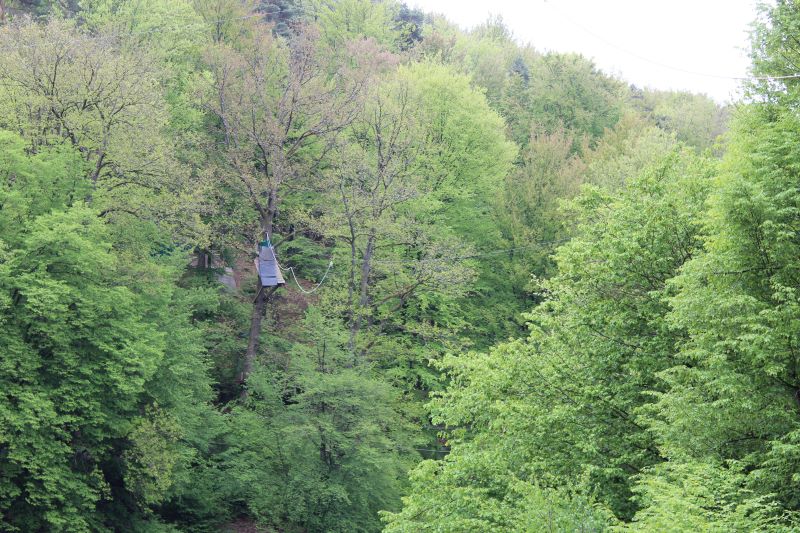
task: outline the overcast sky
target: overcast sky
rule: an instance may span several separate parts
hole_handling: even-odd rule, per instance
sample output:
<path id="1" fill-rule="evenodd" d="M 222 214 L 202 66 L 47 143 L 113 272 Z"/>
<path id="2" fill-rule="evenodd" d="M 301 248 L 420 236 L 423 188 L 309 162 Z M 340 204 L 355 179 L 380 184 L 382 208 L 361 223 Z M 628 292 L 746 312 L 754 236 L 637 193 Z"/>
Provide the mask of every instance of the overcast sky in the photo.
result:
<path id="1" fill-rule="evenodd" d="M 531 43 L 537 50 L 545 50 L 578 52 L 593 59 L 599 67 L 637 85 L 663 89 L 681 89 L 708 94 L 720 102 L 736 99 L 739 82 L 725 77 L 746 76 L 749 63 L 747 52 L 749 26 L 756 15 L 756 0 L 410 0 L 408 4 L 429 12 L 442 13 L 450 20 L 465 28 L 470 28 L 485 21 L 489 14 L 501 15 L 518 41 Z"/>

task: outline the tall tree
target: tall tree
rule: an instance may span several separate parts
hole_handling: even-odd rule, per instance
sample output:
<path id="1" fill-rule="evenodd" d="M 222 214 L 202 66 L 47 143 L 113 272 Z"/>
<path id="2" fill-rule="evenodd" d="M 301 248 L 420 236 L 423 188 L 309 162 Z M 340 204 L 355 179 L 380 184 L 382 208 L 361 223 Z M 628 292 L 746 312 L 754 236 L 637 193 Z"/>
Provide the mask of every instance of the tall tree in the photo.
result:
<path id="1" fill-rule="evenodd" d="M 127 250 L 118 230 L 85 206 L 70 206 L 75 191 L 91 190 L 92 183 L 85 177 L 85 157 L 68 145 L 43 149 L 30 155 L 28 140 L 0 130 L 2 188 L 0 192 L 0 321 L 3 325 L 0 341 L 4 351 L 0 380 L 0 529 L 12 531 L 93 531 L 115 528 L 130 529 L 133 518 L 164 501 L 193 454 L 190 443 L 198 436 L 193 421 L 211 417 L 205 406 L 211 395 L 197 330 L 189 324 L 187 303 L 175 284 L 184 257 L 158 251 L 158 239 L 148 246 L 144 241 L 153 235 L 149 226 L 126 224 L 125 240 L 137 242 L 136 251 Z"/>
<path id="2" fill-rule="evenodd" d="M 235 181 L 247 200 L 255 218 L 248 237 L 251 244 L 272 239 L 275 221 L 282 198 L 288 189 L 298 184 L 327 151 L 329 140 L 352 122 L 359 109 L 362 91 L 369 81 L 371 63 L 380 60 L 363 43 L 341 49 L 352 57 L 350 62 L 332 61 L 331 50 L 324 47 L 313 28 L 308 27 L 286 41 L 261 28 L 256 29 L 252 40 L 239 48 L 221 44 L 210 52 L 207 59 L 213 74 L 213 81 L 206 95 L 207 108 L 219 118 L 219 141 L 222 145 L 225 164 L 224 176 Z M 252 370 L 258 348 L 262 320 L 268 300 L 275 288 L 263 290 L 259 279 L 252 313 L 248 344 L 239 379 L 243 384 Z"/>
<path id="3" fill-rule="evenodd" d="M 171 226 L 176 235 L 186 240 L 186 226 L 181 223 L 183 207 L 190 196 L 188 173 L 176 164 L 165 135 L 168 119 L 163 91 L 158 78 L 158 65 L 148 54 L 130 47 L 127 42 L 115 35 L 91 36 L 76 28 L 73 22 L 53 20 L 43 26 L 24 21 L 0 29 L 0 45 L 10 50 L 0 58 L 0 92 L 2 96 L 0 125 L 22 133 L 28 140 L 33 151 L 67 141 L 85 158 L 90 187 L 83 198 L 99 209 L 104 217 L 136 218 Z"/>
<path id="4" fill-rule="evenodd" d="M 521 522 L 514 522 L 527 502 L 523 495 L 536 494 L 540 487 L 554 487 L 566 494 L 577 491 L 576 506 L 592 497 L 620 518 L 632 516 L 631 477 L 661 459 L 649 431 L 636 420 L 637 409 L 649 401 L 651 389 L 658 387 L 654 373 L 668 367 L 680 336 L 665 327 L 667 282 L 698 246 L 696 214 L 705 197 L 709 164 L 672 154 L 630 182 L 628 188 L 616 194 L 590 189 L 576 200 L 581 222 L 575 239 L 557 251 L 558 274 L 540 286 L 546 300 L 529 314 L 530 338 L 501 345 L 487 353 L 446 357 L 442 366 L 450 373 L 452 386 L 431 404 L 434 422 L 450 428 L 446 433 L 453 452 L 439 464 L 422 464 L 414 474 L 414 486 L 402 513 L 387 516 L 391 531 L 432 530 L 443 527 L 443 520 L 455 520 L 458 529 L 509 530 L 524 529 Z M 585 523 L 597 526 L 602 516 L 584 510 Z"/>
<path id="5" fill-rule="evenodd" d="M 301 334 L 298 342 L 292 343 L 284 363 L 260 366 L 251 376 L 251 393 L 245 402 L 234 408 L 230 422 L 230 490 L 264 525 L 301 528 L 310 532 L 337 531 L 375 531 L 379 529 L 378 510 L 396 508 L 404 485 L 405 472 L 417 456 L 411 429 L 402 415 L 401 393 L 365 364 L 354 368 L 347 345 L 348 331 L 337 317 L 326 318 L 318 307 L 310 306 L 303 320 L 292 325 L 292 330 Z"/>
<path id="6" fill-rule="evenodd" d="M 798 401 L 799 393 L 797 342 L 799 321 L 797 293 L 800 283 L 796 261 L 798 219 L 797 164 L 800 158 L 794 138 L 800 127 L 795 111 L 798 94 L 795 79 L 755 81 L 750 88 L 752 102 L 736 111 L 728 146 L 704 222 L 704 247 L 672 282 L 671 326 L 685 329 L 689 336 L 676 357 L 676 363 L 660 375 L 667 388 L 655 397 L 655 403 L 643 412 L 670 466 L 648 472 L 639 489 L 647 505 L 638 516 L 643 525 L 657 525 L 671 509 L 683 507 L 686 519 L 708 529 L 779 530 L 796 529 L 800 500 L 791 486 L 800 469 Z M 779 2 L 763 8 L 763 17 L 753 33 L 754 70 L 761 75 L 779 75 L 795 71 L 799 49 L 794 35 L 800 14 L 794 2 Z M 713 508 L 697 504 L 714 498 Z M 691 486 L 691 497 L 683 496 Z"/>
<path id="7" fill-rule="evenodd" d="M 390 368 L 399 368 L 401 359 L 416 372 L 425 373 L 425 356 L 408 354 L 398 358 L 398 345 L 407 354 L 407 341 L 419 334 L 432 350 L 464 324 L 457 316 L 456 302 L 471 281 L 473 268 L 466 261 L 471 245 L 460 236 L 463 226 L 473 223 L 471 205 L 489 202 L 489 196 L 509 167 L 515 149 L 502 137 L 500 118 L 489 109 L 484 97 L 469 86 L 468 78 L 440 65 L 400 66 L 373 91 L 362 114 L 347 131 L 337 152 L 336 163 L 328 170 L 337 206 L 315 221 L 321 232 L 346 244 L 349 271 L 344 294 L 340 294 L 351 332 L 350 346 L 355 356 L 379 361 Z M 420 387 L 427 379 L 418 375 L 408 380 Z M 465 231 L 472 236 L 474 227 Z"/>

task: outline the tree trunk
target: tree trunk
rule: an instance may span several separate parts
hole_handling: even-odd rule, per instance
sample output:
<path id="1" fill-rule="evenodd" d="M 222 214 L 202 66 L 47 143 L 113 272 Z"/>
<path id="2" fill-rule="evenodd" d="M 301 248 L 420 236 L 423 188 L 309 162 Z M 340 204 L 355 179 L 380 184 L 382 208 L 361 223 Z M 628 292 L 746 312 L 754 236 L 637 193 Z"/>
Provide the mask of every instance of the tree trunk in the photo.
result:
<path id="1" fill-rule="evenodd" d="M 239 382 L 242 387 L 242 396 L 246 397 L 246 389 L 244 385 L 249 375 L 252 371 L 255 358 L 258 349 L 261 329 L 261 325 L 266 309 L 266 292 L 262 286 L 260 276 L 257 283 L 257 288 L 258 292 L 251 311 L 251 322 L 249 331 L 248 344 L 239 377 Z"/>
<path id="2" fill-rule="evenodd" d="M 258 352 L 262 321 L 265 315 L 267 304 L 271 296 L 278 288 L 274 287 L 265 288 L 261 286 L 260 277 L 258 283 L 258 295 L 254 302 L 251 314 L 251 321 L 249 333 L 248 344 L 238 381 L 241 387 L 240 397 L 244 400 L 247 396 L 246 382 L 253 369 L 256 356 Z"/>
<path id="3" fill-rule="evenodd" d="M 262 323 L 270 296 L 277 290 L 278 286 L 266 288 L 262 286 L 261 279 L 257 271 L 257 295 L 253 303 L 251 314 L 251 321 L 248 338 L 248 344 L 238 381 L 241 388 L 240 398 L 244 400 L 247 396 L 246 382 L 253 369 L 256 356 L 258 352 Z M 274 189 L 270 195 L 268 208 L 261 220 L 261 232 L 264 239 L 271 240 L 277 201 Z"/>
<path id="4" fill-rule="evenodd" d="M 371 272 L 371 260 L 374 252 L 376 236 L 374 228 L 370 233 L 367 243 L 361 268 L 360 290 L 358 307 L 355 314 L 355 317 L 351 324 L 350 339 L 350 347 L 353 352 L 354 364 L 356 363 L 355 345 L 357 337 L 361 327 L 363 310 L 367 307 L 369 302 L 368 291 L 369 276 Z"/>
<path id="5" fill-rule="evenodd" d="M 354 227 L 351 219 L 350 224 L 351 239 L 350 237 L 351 261 L 348 286 L 348 322 L 351 327 L 351 333 L 349 341 L 349 349 L 351 354 L 355 355 L 355 338 L 352 332 L 353 324 L 355 323 L 356 303 L 354 300 L 356 282 L 355 281 L 357 265 L 356 235 Z"/>

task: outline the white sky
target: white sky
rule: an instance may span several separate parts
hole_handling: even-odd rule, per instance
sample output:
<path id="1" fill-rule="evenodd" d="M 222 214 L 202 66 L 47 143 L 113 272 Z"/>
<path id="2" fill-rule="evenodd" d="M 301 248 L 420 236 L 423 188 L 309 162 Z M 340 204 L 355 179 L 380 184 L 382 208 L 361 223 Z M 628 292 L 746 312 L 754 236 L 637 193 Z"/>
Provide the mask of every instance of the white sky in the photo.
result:
<path id="1" fill-rule="evenodd" d="M 756 18 L 756 0 L 409 0 L 409 4 L 428 12 L 441 13 L 463 28 L 470 28 L 485 21 L 490 14 L 501 16 L 518 41 L 531 44 L 540 51 L 578 52 L 594 60 L 599 67 L 641 87 L 645 86 L 661 89 L 678 89 L 707 94 L 720 102 L 734 100 L 738 93 L 738 81 L 724 78 L 728 76 L 746 76 L 749 63 L 747 55 L 749 25 Z"/>

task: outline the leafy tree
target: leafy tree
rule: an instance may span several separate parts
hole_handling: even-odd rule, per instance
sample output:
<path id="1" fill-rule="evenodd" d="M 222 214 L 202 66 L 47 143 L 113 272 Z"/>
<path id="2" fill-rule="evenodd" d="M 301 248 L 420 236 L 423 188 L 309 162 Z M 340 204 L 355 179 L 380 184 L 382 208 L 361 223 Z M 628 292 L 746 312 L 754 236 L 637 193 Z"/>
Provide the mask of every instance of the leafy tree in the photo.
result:
<path id="1" fill-rule="evenodd" d="M 726 129 L 729 111 L 717 105 L 710 97 L 684 92 L 672 92 L 645 90 L 642 95 L 641 104 L 645 115 L 658 126 L 666 131 L 675 132 L 678 140 L 688 145 L 693 146 L 700 150 L 711 148 L 720 134 Z"/>
<path id="2" fill-rule="evenodd" d="M 176 472 L 186 466 L 192 450 L 177 440 L 192 432 L 192 420 L 203 416 L 210 394 L 197 333 L 191 326 L 178 291 L 174 290 L 175 262 L 166 256 L 159 260 L 148 259 L 148 255 L 119 254 L 113 247 L 114 232 L 90 208 L 68 205 L 76 187 L 92 185 L 74 172 L 85 164 L 75 151 L 63 148 L 45 150 L 33 156 L 26 155 L 21 138 L 4 133 L 4 180 L 0 280 L 3 362 L 0 373 L 2 383 L 0 449 L 0 525 L 8 530 L 90 531 L 124 525 L 130 516 L 162 501 L 175 481 Z M 48 197 L 35 189 L 37 183 L 50 193 L 50 206 L 41 205 Z"/>
<path id="3" fill-rule="evenodd" d="M 420 105 L 420 95 L 404 78 L 405 72 L 400 71 L 399 80 L 392 80 L 380 87 L 369 100 L 361 118 L 351 125 L 334 167 L 331 188 L 340 204 L 334 215 L 319 221 L 327 234 L 345 242 L 349 248 L 346 310 L 350 331 L 350 349 L 357 362 L 380 337 L 374 338 L 356 350 L 356 342 L 363 325 L 379 324 L 374 333 L 382 334 L 394 315 L 403 310 L 418 292 L 446 288 L 450 293 L 468 280 L 469 274 L 457 265 L 437 265 L 441 257 L 457 253 L 446 232 L 425 220 L 426 208 L 416 209 L 409 205 L 412 201 L 423 205 L 429 202 L 439 177 L 431 166 L 430 154 L 441 151 L 441 144 L 431 139 L 427 126 L 427 109 Z M 385 256 L 399 258 L 407 254 L 416 256 L 416 260 L 380 263 L 380 256 Z M 338 233 L 334 228 L 345 229 Z"/>
<path id="4" fill-rule="evenodd" d="M 793 258 L 794 190 L 791 166 L 797 155 L 789 139 L 798 125 L 792 113 L 779 113 L 777 120 L 764 117 L 772 113 L 765 108 L 740 112 L 717 192 L 713 195 L 706 223 L 705 252 L 695 257 L 672 283 L 677 293 L 672 300 L 671 322 L 690 333 L 675 365 L 660 374 L 669 387 L 648 411 L 652 428 L 667 456 L 677 461 L 735 462 L 739 470 L 750 474 L 742 477 L 746 487 L 763 497 L 773 495 L 786 509 L 797 510 L 797 499 L 785 484 L 796 469 L 795 433 L 796 385 L 793 341 L 795 320 Z M 699 424 L 708 417 L 714 420 L 714 424 Z"/>
<path id="5" fill-rule="evenodd" d="M 585 181 L 609 190 L 614 191 L 627 186 L 628 182 L 640 169 L 647 168 L 665 157 L 677 147 L 675 136 L 666 132 L 634 113 L 629 112 L 624 115 L 613 129 L 607 130 L 600 142 L 591 152 L 584 155 L 583 159 L 587 166 L 586 170 Z"/>
<path id="6" fill-rule="evenodd" d="M 747 488 L 746 477 L 738 466 L 730 464 L 706 463 L 700 461 L 687 463 L 666 462 L 655 467 L 641 477 L 635 491 L 641 509 L 630 524 L 621 529 L 628 531 L 687 531 L 691 530 L 714 531 L 789 531 L 781 527 L 778 507 L 770 497 L 755 494 Z"/>
<path id="7" fill-rule="evenodd" d="M 333 48 L 344 46 L 350 41 L 369 38 L 386 48 L 394 48 L 400 44 L 401 32 L 392 22 L 399 14 L 399 5 L 390 1 L 375 2 L 371 0 L 307 0 L 307 8 L 310 16 L 319 26 L 324 41 Z"/>
<path id="8" fill-rule="evenodd" d="M 680 275 L 672 281 L 670 325 L 684 329 L 688 335 L 671 367 L 659 373 L 666 387 L 642 413 L 674 471 L 689 472 L 704 491 L 688 501 L 675 500 L 677 482 L 672 473 L 644 477 L 640 491 L 651 499 L 640 513 L 642 521 L 656 520 L 675 505 L 687 506 L 687 519 L 714 524 L 717 529 L 794 529 L 797 523 L 798 499 L 789 486 L 797 471 L 797 390 L 795 346 L 797 276 L 794 258 L 797 252 L 794 236 L 797 225 L 795 171 L 798 154 L 791 139 L 799 127 L 791 102 L 795 98 L 791 82 L 756 83 L 751 89 L 758 101 L 737 110 L 727 151 L 704 221 L 704 249 L 685 265 Z M 754 62 L 756 70 L 779 68 L 792 55 L 793 41 L 786 35 L 797 18 L 796 8 L 782 1 L 765 11 L 766 22 L 757 26 L 754 35 Z M 719 504 L 709 510 L 694 503 L 711 497 Z M 662 483 L 668 497 L 655 497 L 653 487 Z M 698 475 L 709 481 L 697 482 Z"/>
<path id="9" fill-rule="evenodd" d="M 11 51 L 0 58 L 1 126 L 21 132 L 33 150 L 68 142 L 82 155 L 87 164 L 86 171 L 90 188 L 84 197 L 105 216 L 124 219 L 132 217 L 171 226 L 177 238 L 186 238 L 186 230 L 192 224 L 181 224 L 176 220 L 191 195 L 187 189 L 187 174 L 176 167 L 163 133 L 167 118 L 163 96 L 156 73 L 156 65 L 147 54 L 126 47 L 123 41 L 112 47 L 111 37 L 93 37 L 75 28 L 73 23 L 53 19 L 46 26 L 22 22 L 0 29 L 0 43 Z"/>
<path id="10" fill-rule="evenodd" d="M 360 89 L 368 80 L 369 69 L 352 69 L 350 65 L 334 64 L 335 71 L 330 74 L 328 59 L 319 48 L 314 31 L 310 29 L 300 33 L 287 43 L 262 30 L 242 51 L 220 44 L 207 58 L 214 77 L 206 95 L 206 105 L 219 121 L 219 135 L 224 147 L 224 176 L 241 189 L 240 198 L 246 199 L 250 212 L 249 228 L 245 229 L 250 245 L 272 238 L 275 218 L 286 189 L 299 179 L 303 165 L 313 160 L 313 152 L 323 148 L 326 137 L 336 134 L 352 121 L 360 100 Z M 259 279 L 252 314 L 248 345 L 242 365 L 240 382 L 244 383 L 253 367 L 258 348 L 262 320 L 268 299 L 275 288 L 262 290 Z"/>
<path id="11" fill-rule="evenodd" d="M 800 18 L 800 11 L 796 3 L 785 0 L 779 0 L 773 4 L 759 3 L 759 17 L 753 27 L 751 38 L 751 48 L 752 70 L 755 75 L 777 77 L 772 79 L 755 80 L 748 83 L 748 93 L 752 99 L 792 105 L 798 99 L 798 79 L 793 77 L 798 71 L 800 48 L 795 38 Z"/>
<path id="12" fill-rule="evenodd" d="M 698 246 L 696 214 L 706 195 L 708 163 L 675 153 L 658 163 L 616 195 L 591 188 L 575 201 L 582 220 L 578 236 L 557 252 L 558 275 L 541 285 L 547 299 L 529 315 L 531 334 L 527 341 L 513 341 L 483 354 L 446 357 L 441 366 L 450 373 L 453 385 L 431 403 L 434 422 L 444 425 L 454 453 L 441 466 L 425 465 L 416 469 L 414 486 L 402 512 L 386 519 L 400 530 L 414 528 L 418 508 L 451 508 L 456 523 L 473 524 L 480 529 L 520 529 L 504 522 L 503 514 L 496 511 L 480 515 L 507 500 L 518 482 L 562 489 L 572 486 L 579 490 L 585 503 L 590 494 L 620 517 L 631 517 L 634 510 L 630 504 L 631 476 L 661 460 L 649 432 L 636 420 L 636 410 L 649 401 L 649 391 L 657 387 L 655 372 L 667 368 L 679 338 L 665 327 L 667 282 Z M 452 477 L 455 486 L 443 488 L 435 500 L 423 487 Z M 451 506 L 450 496 L 469 490 L 470 503 Z"/>
<path id="13" fill-rule="evenodd" d="M 289 37 L 291 30 L 291 26 L 302 20 L 304 7 L 303 2 L 296 0 L 279 0 L 267 1 L 265 0 L 261 2 L 261 10 L 266 14 L 266 20 L 274 24 L 274 32 L 284 37 Z"/>
<path id="14" fill-rule="evenodd" d="M 468 458 L 457 453 L 440 461 L 424 461 L 412 474 L 413 491 L 411 496 L 404 498 L 404 510 L 399 513 L 382 512 L 386 525 L 384 531 L 388 533 L 485 531 L 490 532 L 517 531 L 579 531 L 596 532 L 605 530 L 613 521 L 608 511 L 596 505 L 584 496 L 569 491 L 542 487 L 499 472 L 495 464 L 497 459 L 493 454 L 470 453 Z"/>
<path id="15" fill-rule="evenodd" d="M 4 125 L 27 132 L 34 146 L 58 143 L 67 138 L 92 167 L 89 176 L 94 189 L 102 181 L 123 181 L 148 168 L 157 168 L 159 151 L 154 142 L 158 142 L 157 131 L 160 126 L 159 93 L 155 89 L 154 66 L 144 54 L 122 56 L 110 46 L 74 30 L 69 23 L 53 21 L 47 27 L 30 24 L 8 26 L 2 33 L 3 44 L 14 50 L 12 54 L 5 55 L 0 74 L 4 83 Z M 141 143 L 134 152 L 126 140 L 134 135 L 140 135 Z"/>
<path id="16" fill-rule="evenodd" d="M 397 23 L 397 28 L 400 32 L 399 39 L 399 44 L 400 50 L 409 50 L 419 43 L 423 40 L 423 33 L 426 20 L 426 14 L 419 9 L 415 8 L 409 8 L 405 3 L 401 3 L 398 11 L 395 16 L 395 20 Z"/>
<path id="17" fill-rule="evenodd" d="M 586 135 L 593 146 L 601 136 L 605 129 L 613 127 L 619 119 L 621 112 L 621 101 L 624 89 L 620 82 L 604 75 L 588 60 L 578 55 L 548 54 L 538 58 L 531 69 L 530 101 L 529 105 L 535 121 L 544 126 L 545 130 L 551 132 L 562 125 L 576 136 Z"/>
<path id="18" fill-rule="evenodd" d="M 213 43 L 225 43 L 230 46 L 239 46 L 252 39 L 255 26 L 255 14 L 256 4 L 254 0 L 193 0 L 193 5 L 196 13 L 209 27 Z"/>
<path id="19" fill-rule="evenodd" d="M 237 496 L 244 499 L 251 513 L 266 524 L 289 525 L 309 531 L 375 531 L 379 525 L 377 511 L 396 506 L 404 474 L 416 452 L 407 437 L 408 429 L 400 414 L 399 394 L 365 366 L 353 368 L 347 344 L 348 335 L 345 329 L 325 318 L 319 310 L 309 307 L 302 330 L 306 341 L 291 346 L 286 365 L 267 365 L 253 375 L 247 402 L 234 410 L 231 422 L 231 446 L 225 453 Z"/>
<path id="20" fill-rule="evenodd" d="M 471 278 L 470 267 L 457 258 L 468 255 L 468 240 L 481 223 L 474 215 L 476 205 L 486 205 L 501 176 L 508 170 L 514 148 L 499 135 L 500 119 L 490 109 L 481 95 L 469 87 L 468 79 L 436 64 L 400 68 L 394 79 L 388 80 L 365 110 L 365 117 L 352 124 L 349 151 L 343 153 L 343 161 L 357 162 L 338 166 L 335 173 L 343 220 L 327 219 L 326 228 L 350 228 L 337 236 L 350 246 L 348 294 L 352 347 L 362 324 L 371 324 L 362 351 L 392 367 L 403 367 L 397 359 L 397 341 L 408 350 L 403 333 L 439 342 L 461 326 L 456 301 Z M 425 361 L 431 354 L 430 345 L 426 356 L 408 355 L 408 365 L 424 373 Z M 428 379 L 417 375 L 410 380 L 419 387 Z"/>
<path id="21" fill-rule="evenodd" d="M 525 287 L 531 272 L 545 273 L 552 246 L 547 246 L 547 242 L 553 243 L 565 236 L 563 225 L 566 221 L 558 214 L 559 202 L 569 199 L 577 194 L 584 178 L 585 163 L 572 152 L 574 139 L 562 129 L 549 134 L 535 130 L 531 132 L 531 138 L 522 156 L 522 164 L 509 174 L 503 191 L 504 195 L 497 209 L 507 241 L 514 247 L 524 248 L 518 252 L 525 259 L 515 265 L 523 271 L 515 277 L 514 284 Z M 540 250 L 530 250 L 531 243 L 544 242 Z"/>
<path id="22" fill-rule="evenodd" d="M 499 100 L 507 80 L 509 71 L 514 59 L 515 47 L 512 41 L 510 32 L 499 17 L 495 18 L 490 17 L 484 24 L 477 27 L 474 31 L 467 35 L 459 35 L 456 39 L 454 52 L 457 65 L 471 75 L 476 84 L 485 88 L 489 102 L 496 104 Z"/>

